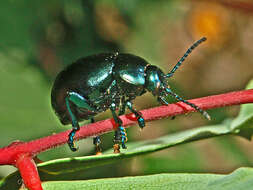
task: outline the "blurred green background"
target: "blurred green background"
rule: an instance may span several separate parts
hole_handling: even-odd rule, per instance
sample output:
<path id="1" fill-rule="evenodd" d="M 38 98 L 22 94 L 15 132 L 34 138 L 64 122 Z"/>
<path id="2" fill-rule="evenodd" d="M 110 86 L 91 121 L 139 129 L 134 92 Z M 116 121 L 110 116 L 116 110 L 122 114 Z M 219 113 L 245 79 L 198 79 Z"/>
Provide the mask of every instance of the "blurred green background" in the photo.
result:
<path id="1" fill-rule="evenodd" d="M 160 67 L 167 73 L 172 68 L 190 45 L 203 36 L 207 37 L 208 41 L 196 49 L 170 81 L 171 87 L 179 94 L 187 99 L 244 89 L 245 85 L 253 76 L 253 62 L 252 58 L 253 48 L 253 5 L 251 1 L 219 0 L 215 1 L 179 0 L 144 0 L 79 0 L 45 1 L 6 0 L 0 2 L 0 85 L 1 89 L 0 108 L 0 146 L 4 147 L 16 140 L 27 141 L 69 129 L 72 126 L 62 126 L 51 109 L 50 100 L 50 92 L 52 83 L 56 75 L 60 70 L 80 57 L 102 52 L 129 52 L 140 56 Z M 96 168 L 72 178 L 79 179 L 148 174 L 166 172 L 208 172 L 227 173 L 238 167 L 253 165 L 253 154 L 252 143 L 238 137 L 221 137 L 179 146 L 141 157 L 139 157 L 115 164 Z M 146 128 L 140 133 L 138 126 L 128 129 L 129 141 L 137 141 L 154 138 L 170 133 L 203 125 L 219 123 L 225 119 L 234 116 L 238 113 L 239 106 L 221 108 L 209 111 L 213 121 L 208 122 L 198 113 L 179 116 L 174 120 L 168 119 L 147 123 Z M 38 155 L 41 160 L 49 160 L 57 158 L 95 154 L 91 139 L 86 139 L 78 142 L 79 151 L 75 153 L 71 152 L 66 145 Z M 150 95 L 146 94 L 134 102 L 137 109 L 153 107 L 158 105 L 155 98 Z M 104 150 L 112 147 L 112 138 L 114 134 L 110 133 L 102 136 L 102 146 Z M 0 178 L 13 171 L 12 167 L 0 166 Z M 111 117 L 111 113 L 105 112 L 94 119 L 99 120 Z"/>

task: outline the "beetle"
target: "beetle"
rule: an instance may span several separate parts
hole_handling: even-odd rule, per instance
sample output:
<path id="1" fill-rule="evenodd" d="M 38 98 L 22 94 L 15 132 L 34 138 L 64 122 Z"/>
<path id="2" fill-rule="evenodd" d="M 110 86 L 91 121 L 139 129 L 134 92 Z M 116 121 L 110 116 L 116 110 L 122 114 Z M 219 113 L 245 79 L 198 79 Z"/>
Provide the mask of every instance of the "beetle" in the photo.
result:
<path id="1" fill-rule="evenodd" d="M 73 152 L 77 150 L 74 144 L 74 137 L 76 133 L 80 128 L 78 122 L 89 119 L 94 123 L 94 116 L 109 109 L 110 109 L 114 120 L 118 127 L 115 131 L 114 140 L 114 152 L 119 152 L 120 144 L 124 150 L 126 147 L 125 143 L 127 139 L 126 133 L 119 116 L 125 113 L 127 107 L 136 117 L 140 128 L 145 127 L 145 121 L 141 113 L 134 109 L 132 102 L 137 96 L 140 96 L 147 92 L 151 92 L 161 104 L 169 105 L 165 98 L 168 95 L 172 95 L 175 99 L 189 105 L 202 114 L 205 118 L 210 119 L 209 114 L 194 104 L 185 100 L 171 90 L 168 84 L 168 78 L 172 77 L 175 72 L 181 65 L 185 59 L 198 45 L 207 39 L 203 37 L 192 45 L 168 74 L 165 74 L 161 69 L 154 65 L 149 64 L 146 60 L 136 55 L 124 53 L 102 53 L 85 57 L 80 59 L 68 66 L 58 74 L 53 85 L 51 93 L 51 103 L 54 110 L 63 125 L 72 124 L 72 130 L 69 134 L 68 139 L 68 145 Z M 101 151 L 99 144 L 101 143 L 99 136 L 93 138 L 93 142 L 96 147 L 97 152 Z M 118 115 L 115 111 L 119 109 Z"/>

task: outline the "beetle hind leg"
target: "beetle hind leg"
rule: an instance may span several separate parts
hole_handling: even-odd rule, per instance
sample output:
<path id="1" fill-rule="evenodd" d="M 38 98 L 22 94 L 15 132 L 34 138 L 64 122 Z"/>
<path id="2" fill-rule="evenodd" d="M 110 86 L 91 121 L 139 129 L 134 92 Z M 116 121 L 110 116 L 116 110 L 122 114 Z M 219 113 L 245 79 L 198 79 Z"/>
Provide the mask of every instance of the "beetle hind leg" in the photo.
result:
<path id="1" fill-rule="evenodd" d="M 69 102 L 69 98 L 67 97 L 66 96 L 65 103 L 66 101 L 66 106 L 72 121 L 72 126 L 73 128 L 71 132 L 69 133 L 68 138 L 68 142 L 69 148 L 73 151 L 77 151 L 77 147 L 76 149 L 74 142 L 74 137 L 77 131 L 81 130 L 80 129 L 78 122 L 74 114 L 72 113 Z"/>
<path id="2" fill-rule="evenodd" d="M 74 104 L 78 107 L 80 108 L 84 108 L 91 111 L 96 111 L 95 109 L 90 106 L 86 99 L 79 94 L 75 92 L 69 92 L 68 91 L 67 96 L 65 99 L 66 106 L 70 117 L 71 118 L 72 126 L 73 129 L 72 130 L 69 134 L 68 143 L 69 146 L 72 151 L 76 151 L 77 149 L 75 146 L 74 141 L 74 137 L 77 131 L 81 130 L 80 129 L 78 122 L 75 115 L 73 113 L 70 106 L 70 102 Z"/>

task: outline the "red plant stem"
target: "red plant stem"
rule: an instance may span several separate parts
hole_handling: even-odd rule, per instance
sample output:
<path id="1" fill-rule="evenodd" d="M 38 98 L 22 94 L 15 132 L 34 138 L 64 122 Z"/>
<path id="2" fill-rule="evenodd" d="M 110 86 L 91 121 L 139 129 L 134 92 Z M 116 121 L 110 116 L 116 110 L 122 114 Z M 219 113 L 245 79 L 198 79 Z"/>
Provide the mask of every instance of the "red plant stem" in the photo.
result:
<path id="1" fill-rule="evenodd" d="M 35 156 L 41 152 L 49 149 L 63 144 L 67 142 L 68 136 L 70 130 L 28 142 L 24 142 L 14 143 L 6 147 L 0 149 L 0 165 L 15 165 L 17 155 L 25 154 L 31 157 Z M 195 104 L 204 110 L 214 108 L 235 105 L 243 104 L 248 103 L 253 103 L 253 89 L 249 90 L 246 90 L 211 96 L 195 99 L 189 101 Z M 141 112 L 143 116 L 146 121 L 156 120 L 162 118 L 168 117 L 195 111 L 193 108 L 181 102 L 176 103 L 167 106 L 161 106 L 149 109 L 142 110 Z M 106 133 L 114 130 L 115 126 L 113 119 L 108 119 L 83 126 L 81 128 L 76 135 L 76 139 L 81 139 Z M 136 123 L 136 119 L 134 114 L 128 114 L 119 117 L 123 120 L 123 125 L 126 126 L 132 125 Z"/>
<path id="2" fill-rule="evenodd" d="M 42 190 L 41 182 L 40 179 L 35 162 L 34 161 L 28 154 L 21 154 L 17 157 L 16 162 L 16 166 L 19 170 L 22 177 L 24 183 L 26 187 L 30 190 Z"/>
<path id="3" fill-rule="evenodd" d="M 53 135 L 28 142 L 13 142 L 8 146 L 0 149 L 0 165 L 5 165 L 7 164 L 16 166 L 19 170 L 25 184 L 28 189 L 33 190 L 42 190 L 40 178 L 35 164 L 32 158 L 41 152 L 59 145 L 66 143 L 67 141 L 70 130 L 64 132 Z M 203 109 L 208 109 L 227 106 L 234 105 L 249 103 L 253 103 L 253 90 L 245 90 L 243 91 L 233 92 L 225 94 L 217 95 L 191 100 L 190 101 L 198 106 Z M 146 121 L 155 120 L 166 117 L 173 116 L 189 112 L 196 111 L 191 107 L 181 102 L 176 103 L 167 106 L 162 106 L 154 108 L 143 110 L 141 112 L 143 116 Z M 109 119 L 94 123 L 81 127 L 76 136 L 76 139 L 80 139 L 92 136 L 95 136 L 114 130 L 115 126 L 113 119 Z M 136 119 L 134 114 L 128 114 L 119 117 L 123 120 L 123 125 L 126 126 L 132 125 L 136 123 Z"/>

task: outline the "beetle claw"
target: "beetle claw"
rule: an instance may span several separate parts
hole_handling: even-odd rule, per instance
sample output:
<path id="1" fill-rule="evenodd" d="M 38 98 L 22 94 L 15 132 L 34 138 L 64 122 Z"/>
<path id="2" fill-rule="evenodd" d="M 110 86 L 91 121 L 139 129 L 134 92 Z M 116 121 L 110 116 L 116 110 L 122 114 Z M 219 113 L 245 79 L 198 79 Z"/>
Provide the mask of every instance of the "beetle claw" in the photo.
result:
<path id="1" fill-rule="evenodd" d="M 69 148 L 72 149 L 70 150 L 74 152 L 78 150 L 78 147 L 75 147 L 75 144 L 72 142 L 68 142 Z"/>

